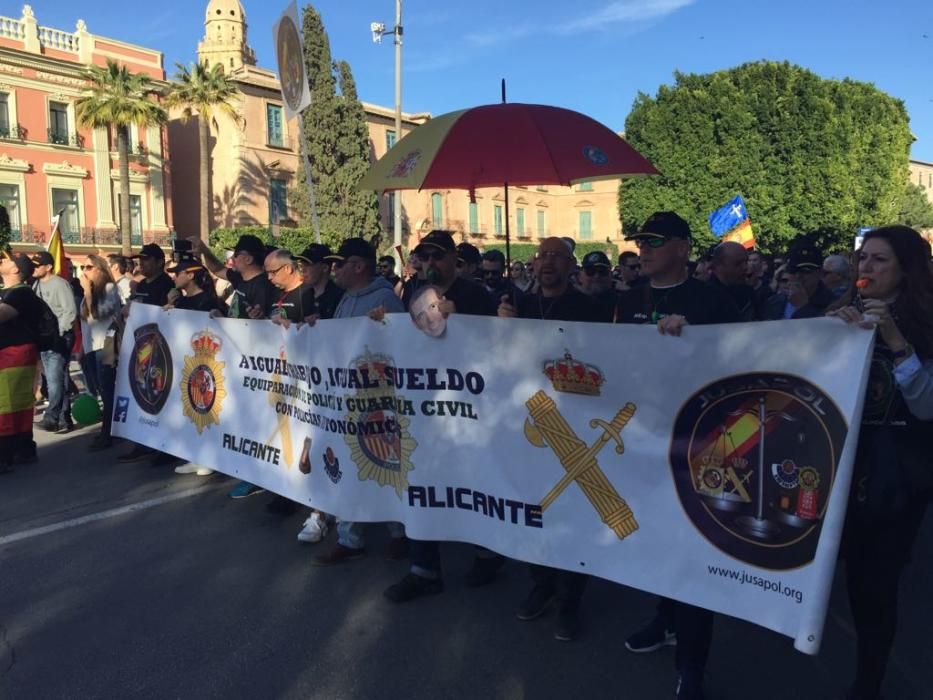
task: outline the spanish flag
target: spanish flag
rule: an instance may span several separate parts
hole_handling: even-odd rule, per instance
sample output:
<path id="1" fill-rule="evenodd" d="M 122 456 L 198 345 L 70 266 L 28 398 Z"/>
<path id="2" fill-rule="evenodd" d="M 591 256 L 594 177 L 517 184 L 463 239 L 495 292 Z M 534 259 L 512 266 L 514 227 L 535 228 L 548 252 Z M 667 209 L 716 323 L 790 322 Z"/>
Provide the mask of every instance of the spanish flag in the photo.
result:
<path id="1" fill-rule="evenodd" d="M 58 275 L 67 278 L 71 278 L 71 270 L 67 269 L 65 253 L 59 224 L 62 212 L 60 212 L 52 219 L 52 232 L 47 246 L 47 250 L 54 260 L 53 272 Z"/>
<path id="2" fill-rule="evenodd" d="M 709 218 L 710 227 L 714 235 L 724 241 L 732 241 L 737 242 L 747 249 L 753 249 L 755 245 L 755 240 L 749 216 L 742 196 L 738 195 L 732 200 L 713 212 Z"/>

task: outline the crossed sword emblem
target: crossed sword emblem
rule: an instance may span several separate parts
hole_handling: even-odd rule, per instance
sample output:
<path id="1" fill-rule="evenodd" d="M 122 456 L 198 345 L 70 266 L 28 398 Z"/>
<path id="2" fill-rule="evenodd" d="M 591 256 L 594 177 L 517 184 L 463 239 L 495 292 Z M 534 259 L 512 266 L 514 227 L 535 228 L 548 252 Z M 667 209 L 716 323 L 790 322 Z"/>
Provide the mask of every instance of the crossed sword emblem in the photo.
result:
<path id="1" fill-rule="evenodd" d="M 576 482 L 580 487 L 603 521 L 622 540 L 638 529 L 638 524 L 630 507 L 615 489 L 598 464 L 597 455 L 610 440 L 615 442 L 615 452 L 623 455 L 624 445 L 620 433 L 635 413 L 636 405 L 628 402 L 609 423 L 598 418 L 590 421 L 590 428 L 601 428 L 603 432 L 592 445 L 588 445 L 578 437 L 557 408 L 556 403 L 543 391 L 539 391 L 525 403 L 531 417 L 525 421 L 524 434 L 532 445 L 541 448 L 550 446 L 567 472 L 540 503 L 541 512 L 545 511 L 571 483 Z"/>

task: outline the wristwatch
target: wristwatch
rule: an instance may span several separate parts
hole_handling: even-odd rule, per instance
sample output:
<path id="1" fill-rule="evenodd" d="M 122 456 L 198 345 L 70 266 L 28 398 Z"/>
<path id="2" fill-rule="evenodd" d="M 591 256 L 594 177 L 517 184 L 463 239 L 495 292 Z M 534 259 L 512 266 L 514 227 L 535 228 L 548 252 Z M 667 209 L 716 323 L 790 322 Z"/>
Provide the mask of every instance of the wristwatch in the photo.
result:
<path id="1" fill-rule="evenodd" d="M 900 350 L 892 351 L 892 355 L 894 360 L 906 359 L 914 353 L 914 349 L 911 344 L 908 343 L 902 348 Z"/>

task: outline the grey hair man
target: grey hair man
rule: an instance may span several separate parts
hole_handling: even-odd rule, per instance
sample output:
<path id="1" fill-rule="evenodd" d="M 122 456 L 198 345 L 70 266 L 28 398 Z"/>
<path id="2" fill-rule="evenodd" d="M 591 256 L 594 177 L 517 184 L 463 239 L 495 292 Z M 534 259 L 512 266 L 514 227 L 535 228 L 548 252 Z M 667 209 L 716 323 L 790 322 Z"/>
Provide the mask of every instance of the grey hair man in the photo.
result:
<path id="1" fill-rule="evenodd" d="M 823 263 L 822 270 L 823 282 L 829 289 L 834 297 L 838 298 L 847 291 L 850 283 L 851 269 L 849 261 L 845 256 L 837 254 L 833 254 L 826 257 Z"/>

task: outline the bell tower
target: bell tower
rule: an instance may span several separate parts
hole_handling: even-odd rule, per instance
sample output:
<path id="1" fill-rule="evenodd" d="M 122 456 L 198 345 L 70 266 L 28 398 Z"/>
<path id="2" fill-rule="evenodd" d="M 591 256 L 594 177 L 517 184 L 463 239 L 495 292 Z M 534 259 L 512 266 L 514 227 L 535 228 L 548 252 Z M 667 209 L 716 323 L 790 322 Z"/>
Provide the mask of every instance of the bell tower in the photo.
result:
<path id="1" fill-rule="evenodd" d="M 203 65 L 212 66 L 219 63 L 223 68 L 224 72 L 228 74 L 246 65 L 256 65 L 255 51 L 247 45 L 247 27 L 244 10 L 239 0 L 210 0 L 207 7 L 205 19 L 205 34 L 198 46 L 198 61 Z"/>

